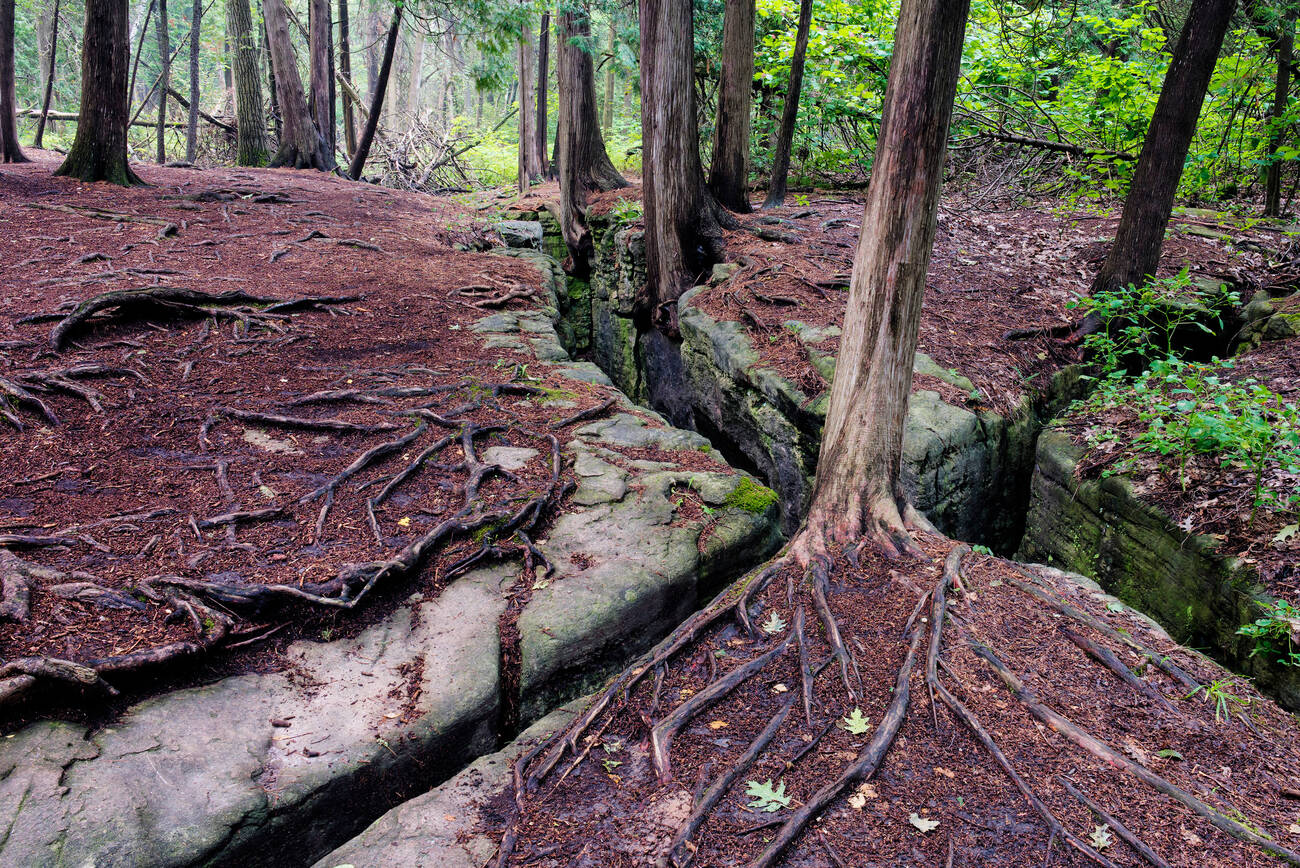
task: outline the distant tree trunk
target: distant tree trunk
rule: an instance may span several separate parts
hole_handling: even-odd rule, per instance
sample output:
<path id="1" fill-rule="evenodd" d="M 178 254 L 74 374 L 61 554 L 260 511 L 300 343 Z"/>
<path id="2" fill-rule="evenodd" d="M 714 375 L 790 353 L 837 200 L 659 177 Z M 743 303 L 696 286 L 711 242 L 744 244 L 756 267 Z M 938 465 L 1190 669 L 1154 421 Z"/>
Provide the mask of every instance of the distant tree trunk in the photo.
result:
<path id="1" fill-rule="evenodd" d="M 541 179 L 543 159 L 534 127 L 536 122 L 535 109 L 533 102 L 535 95 L 533 44 L 530 28 L 524 25 L 517 46 L 518 92 L 519 111 L 518 118 L 519 149 L 518 154 L 518 187 L 521 192 L 526 191 L 532 183 Z"/>
<path id="2" fill-rule="evenodd" d="M 369 34 L 366 40 L 367 86 L 367 93 L 369 97 L 373 98 L 377 84 L 380 59 L 382 52 L 379 46 L 380 38 L 384 33 L 380 20 L 378 10 L 378 0 L 370 0 L 367 21 Z"/>
<path id="3" fill-rule="evenodd" d="M 423 30 L 418 30 L 415 35 L 415 40 L 412 50 L 410 72 L 405 103 L 405 109 L 408 127 L 412 127 L 419 121 L 421 87 L 421 73 L 423 65 L 427 36 Z"/>
<path id="4" fill-rule="evenodd" d="M 602 130 L 607 137 L 612 129 L 614 114 L 615 76 L 616 28 L 612 13 L 609 24 L 609 41 L 608 46 L 609 56 L 606 62 L 604 103 L 602 121 Z"/>
<path id="5" fill-rule="evenodd" d="M 271 56 L 270 45 L 265 19 L 265 10 L 263 2 L 263 21 L 261 31 L 263 52 L 265 53 L 268 82 L 269 99 L 275 137 L 277 142 L 282 138 L 283 126 L 282 119 L 279 108 L 278 87 L 274 70 L 274 63 Z"/>
<path id="6" fill-rule="evenodd" d="M 278 151 L 270 162 L 271 167 L 313 168 L 325 171 L 332 170 L 335 165 L 333 154 L 313 122 L 289 36 L 287 15 L 283 0 L 264 0 L 263 6 L 282 121 L 282 131 Z"/>
<path id="7" fill-rule="evenodd" d="M 812 9 L 812 0 L 801 0 L 796 41 L 792 58 L 786 95 L 786 100 L 773 156 L 773 164 L 768 195 L 763 205 L 764 209 L 777 207 L 783 204 L 787 184 L 791 153 L 801 91 Z"/>
<path id="8" fill-rule="evenodd" d="M 400 28 L 402 4 L 395 5 L 384 48 L 382 61 L 377 74 L 368 117 L 362 136 L 348 169 L 349 176 L 355 180 L 359 180 L 376 132 L 389 80 Z"/>
<path id="9" fill-rule="evenodd" d="M 170 58 L 169 19 L 167 5 L 167 0 L 158 0 L 158 24 L 156 37 L 161 66 L 158 89 L 158 112 L 156 128 L 156 161 L 160 164 L 166 163 L 165 140 L 168 98 L 168 92 L 171 88 L 170 75 Z"/>
<path id="10" fill-rule="evenodd" d="M 903 439 L 926 277 L 936 225 L 937 205 L 942 184 L 948 131 L 959 73 L 969 0 L 902 0 L 875 157 L 853 269 L 839 355 L 818 462 L 811 507 L 803 532 L 795 544 L 795 554 L 806 563 L 811 557 L 824 557 L 870 537 L 890 548 L 912 546 L 903 521 L 904 504 L 899 483 Z"/>
<path id="11" fill-rule="evenodd" d="M 590 41 L 590 21 L 585 11 L 575 7 L 565 7 L 559 16 L 559 38 L 557 42 L 557 79 L 559 87 L 558 127 L 561 228 L 571 253 L 571 270 L 580 271 L 585 268 L 591 248 L 590 236 L 584 219 L 589 193 L 628 186 L 607 155 L 600 131 L 595 94 L 593 58 L 584 48 Z"/>
<path id="12" fill-rule="evenodd" d="M 1201 107 L 1237 0 L 1194 0 L 1171 60 L 1133 176 L 1114 241 L 1104 265 L 1094 281 L 1093 291 L 1113 289 L 1131 284 L 1140 285 L 1156 273 L 1165 232 Z M 1097 327 L 1092 317 L 1080 329 L 1085 333 Z"/>
<path id="13" fill-rule="evenodd" d="M 193 163 L 197 157 L 197 135 L 200 106 L 200 65 L 201 27 L 203 11 L 202 0 L 193 0 L 189 46 L 189 101 L 186 134 L 186 161 Z"/>
<path id="14" fill-rule="evenodd" d="M 339 69 L 344 78 L 353 83 L 351 65 L 350 30 L 348 0 L 338 0 L 339 58 Z M 350 94 L 345 90 L 343 98 L 343 121 L 346 151 L 349 159 L 355 154 L 357 146 L 357 137 L 353 107 Z"/>
<path id="15" fill-rule="evenodd" d="M 11 163 L 30 162 L 21 151 L 17 133 L 14 53 L 15 27 L 15 0 L 0 0 L 0 162 Z"/>
<path id="16" fill-rule="evenodd" d="M 236 95 L 235 104 L 237 120 L 237 164 L 243 166 L 262 166 L 267 162 L 268 148 L 258 65 L 258 49 L 253 37 L 250 0 L 226 0 L 226 15 L 228 35 L 232 52 L 232 70 Z"/>
<path id="17" fill-rule="evenodd" d="M 548 106 L 549 62 L 551 35 L 551 13 L 548 8 L 542 15 L 539 28 L 537 74 L 536 114 L 535 133 L 538 151 L 542 159 L 542 176 L 550 177 L 554 168 L 547 159 L 548 121 Z M 560 59 L 557 55 L 557 66 Z"/>
<path id="18" fill-rule="evenodd" d="M 127 86 L 129 59 L 127 0 L 87 0 L 81 62 L 82 80 L 79 115 L 76 134 L 66 159 L 55 174 L 77 178 L 85 182 L 104 181 L 121 185 L 142 184 L 127 163 L 127 128 L 129 120 Z"/>
<path id="19" fill-rule="evenodd" d="M 640 68 L 643 151 L 643 187 L 647 280 L 636 300 L 637 315 L 671 336 L 677 334 L 676 301 L 721 255 L 723 211 L 706 189 L 699 154 L 693 80 L 694 50 L 692 0 L 640 0 L 641 64 Z"/>
<path id="20" fill-rule="evenodd" d="M 1264 216 L 1276 217 L 1281 215 L 1282 162 L 1276 157 L 1285 137 L 1284 121 L 1287 107 L 1293 59 L 1294 35 L 1296 18 L 1293 12 L 1280 22 L 1275 47 L 1277 63 L 1274 98 L 1269 135 L 1269 153 L 1271 158 L 1266 172 Z"/>
<path id="21" fill-rule="evenodd" d="M 51 104 L 54 77 L 56 68 L 57 47 L 60 0 L 55 0 L 48 50 L 48 62 L 42 107 L 35 134 L 33 146 L 38 149 L 43 148 L 43 136 Z"/>
<path id="22" fill-rule="evenodd" d="M 727 0 L 724 17 L 721 79 L 719 85 L 718 111 L 709 181 L 709 189 L 723 206 L 733 211 L 744 213 L 752 211 L 748 191 L 752 90 L 754 74 L 754 34 L 755 0 Z"/>
<path id="23" fill-rule="evenodd" d="M 330 95 L 331 30 L 332 26 L 330 5 L 329 0 L 309 0 L 308 7 L 309 55 L 309 97 L 310 115 L 330 154 L 334 152 L 334 136 Z"/>

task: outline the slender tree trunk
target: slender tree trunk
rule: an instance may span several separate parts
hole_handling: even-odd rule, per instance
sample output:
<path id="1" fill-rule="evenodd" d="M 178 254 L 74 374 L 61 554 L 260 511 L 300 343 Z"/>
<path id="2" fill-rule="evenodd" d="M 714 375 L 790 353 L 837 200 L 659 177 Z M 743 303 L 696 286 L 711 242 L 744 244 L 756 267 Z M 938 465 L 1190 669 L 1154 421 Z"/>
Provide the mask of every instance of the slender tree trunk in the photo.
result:
<path id="1" fill-rule="evenodd" d="M 768 195 L 763 205 L 764 209 L 777 207 L 783 204 L 787 184 L 791 153 L 801 91 L 812 9 L 812 0 L 801 0 L 796 41 L 792 58 L 786 100 L 773 156 L 773 165 Z"/>
<path id="2" fill-rule="evenodd" d="M 558 125 L 561 228 L 571 253 L 570 271 L 583 272 L 591 251 L 591 243 L 585 220 L 587 200 L 590 193 L 628 186 L 607 155 L 601 134 L 595 96 L 593 57 L 582 48 L 590 43 L 590 20 L 585 12 L 577 8 L 566 8 L 559 14 L 559 38 L 557 42 L 557 79 L 559 87 L 559 106 Z"/>
<path id="3" fill-rule="evenodd" d="M 141 184 L 127 163 L 127 137 L 128 115 L 127 84 L 129 60 L 127 0 L 87 0 L 81 63 L 82 79 L 79 116 L 76 134 L 66 159 L 55 174 L 77 178 L 87 182 L 102 181 L 123 185 Z"/>
<path id="4" fill-rule="evenodd" d="M 615 75 L 615 59 L 617 46 L 616 39 L 616 29 L 613 14 L 611 13 L 609 25 L 609 39 L 608 46 L 609 56 L 606 62 L 603 115 L 601 124 L 603 132 L 607 137 L 612 129 L 614 114 Z"/>
<path id="5" fill-rule="evenodd" d="M 755 0 L 727 0 L 724 18 L 721 79 L 719 85 L 718 112 L 709 181 L 709 189 L 723 206 L 733 211 L 744 213 L 752 211 L 748 193 L 749 154 L 750 146 L 752 89 L 754 73 L 754 32 Z"/>
<path id="6" fill-rule="evenodd" d="M 166 163 L 165 140 L 168 98 L 168 92 L 171 88 L 170 73 L 170 60 L 171 54 L 167 0 L 158 0 L 158 24 L 156 37 L 161 66 L 158 90 L 158 113 L 156 127 L 156 161 L 160 164 Z"/>
<path id="7" fill-rule="evenodd" d="M 200 105 L 200 63 L 201 27 L 203 11 L 203 0 L 193 0 L 192 9 L 189 51 L 189 101 L 186 132 L 186 161 L 193 163 L 197 157 L 197 136 Z"/>
<path id="8" fill-rule="evenodd" d="M 839 355 L 821 447 L 810 513 L 795 552 L 803 559 L 826 554 L 870 536 L 885 544 L 907 544 L 899 479 L 903 437 L 926 278 L 935 231 L 937 206 L 942 182 L 948 132 L 959 73 L 969 0 L 902 0 L 877 148 L 855 257 Z"/>
<path id="9" fill-rule="evenodd" d="M 235 105 L 237 121 L 237 164 L 243 166 L 261 166 L 267 164 L 268 147 L 258 64 L 258 49 L 253 36 L 250 0 L 226 0 L 227 31 L 232 53 L 232 69 L 236 94 Z"/>
<path id="10" fill-rule="evenodd" d="M 418 30 L 415 35 L 415 41 L 412 47 L 410 71 L 404 109 L 407 116 L 407 127 L 412 128 L 418 123 L 420 111 L 421 97 L 421 73 L 424 61 L 427 34 L 422 30 Z"/>
<path id="11" fill-rule="evenodd" d="M 694 39 L 692 0 L 640 0 L 641 64 L 640 68 L 643 151 L 643 188 L 647 281 L 636 300 L 637 315 L 671 336 L 677 334 L 676 301 L 721 255 L 723 211 L 706 189 L 697 144 L 699 140 L 693 84 Z"/>
<path id="12" fill-rule="evenodd" d="M 526 191 L 532 183 L 541 179 L 543 165 L 543 159 L 534 127 L 536 122 L 535 108 L 533 104 L 535 94 L 533 44 L 530 28 L 525 25 L 518 41 L 517 52 L 519 118 L 518 123 L 519 142 L 518 161 L 518 187 L 521 192 Z"/>
<path id="13" fill-rule="evenodd" d="M 289 36 L 287 14 L 283 0 L 264 0 L 263 7 L 282 120 L 282 132 L 278 151 L 269 164 L 274 167 L 314 168 L 326 171 L 332 170 L 335 164 L 333 154 L 313 122 Z"/>
<path id="14" fill-rule="evenodd" d="M 274 68 L 274 63 L 271 56 L 270 43 L 265 18 L 265 8 L 263 3 L 263 25 L 261 29 L 261 34 L 266 63 L 270 108 L 275 136 L 277 143 L 282 139 L 283 129 L 283 124 L 279 106 L 278 88 Z"/>
<path id="15" fill-rule="evenodd" d="M 382 61 L 378 70 L 371 102 L 370 110 L 362 136 L 348 170 L 349 176 L 355 180 L 359 180 L 376 132 L 390 75 L 400 27 L 402 4 L 398 3 L 394 9 L 384 48 Z"/>
<path id="16" fill-rule="evenodd" d="M 0 0 L 0 162 L 11 163 L 30 162 L 22 152 L 17 133 L 14 53 L 15 25 L 15 0 Z"/>
<path id="17" fill-rule="evenodd" d="M 1171 60 L 1133 176 L 1114 241 L 1107 258 L 1092 287 L 1095 291 L 1141 284 L 1155 274 L 1169 217 L 1204 97 L 1237 0 L 1194 0 Z M 1096 329 L 1096 322 L 1086 321 L 1081 331 Z"/>
<path id="18" fill-rule="evenodd" d="M 348 0 L 338 0 L 339 36 L 339 66 L 342 76 L 352 83 L 349 11 Z M 343 121 L 346 149 L 349 159 L 355 154 L 357 146 L 357 135 L 352 101 L 350 95 L 345 91 L 343 99 Z"/>
<path id="19" fill-rule="evenodd" d="M 332 24 L 329 0 L 309 0 L 308 10 L 309 52 L 310 61 L 309 68 L 310 87 L 309 96 L 310 115 L 330 154 L 334 152 L 334 134 L 331 120 L 332 112 L 330 97 L 330 43 Z"/>
<path id="20" fill-rule="evenodd" d="M 1279 22 L 1279 32 L 1276 42 L 1277 70 L 1269 136 L 1269 152 L 1271 159 L 1266 172 L 1264 216 L 1276 217 L 1281 215 L 1282 162 L 1276 157 L 1285 137 L 1284 121 L 1287 107 L 1293 58 L 1295 15 L 1291 14 Z"/>
<path id="21" fill-rule="evenodd" d="M 133 38 L 136 45 L 134 59 L 131 64 L 131 70 L 128 91 L 128 110 L 136 95 L 136 83 L 138 67 L 143 53 L 142 49 L 148 26 L 155 7 L 155 0 L 149 0 L 141 20 L 139 32 Z M 143 99 L 147 101 L 148 94 Z"/>
<path id="22" fill-rule="evenodd" d="M 537 139 L 537 149 L 542 158 L 542 175 L 550 178 L 553 167 L 547 159 L 549 62 L 551 35 L 551 13 L 548 8 L 542 14 L 539 28 L 535 135 Z M 557 48 L 557 54 L 561 49 Z"/>
<path id="23" fill-rule="evenodd" d="M 378 10 L 378 0 L 370 0 L 367 21 L 369 34 L 366 40 L 367 46 L 366 52 L 368 96 L 372 99 L 376 89 L 378 78 L 378 73 L 382 51 L 379 46 L 380 38 L 384 32 L 380 20 Z"/>
<path id="24" fill-rule="evenodd" d="M 60 4 L 60 0 L 55 0 L 49 41 L 48 56 L 48 64 L 41 112 L 35 133 L 33 146 L 38 149 L 43 148 L 43 136 L 51 104 L 54 78 L 56 66 Z"/>

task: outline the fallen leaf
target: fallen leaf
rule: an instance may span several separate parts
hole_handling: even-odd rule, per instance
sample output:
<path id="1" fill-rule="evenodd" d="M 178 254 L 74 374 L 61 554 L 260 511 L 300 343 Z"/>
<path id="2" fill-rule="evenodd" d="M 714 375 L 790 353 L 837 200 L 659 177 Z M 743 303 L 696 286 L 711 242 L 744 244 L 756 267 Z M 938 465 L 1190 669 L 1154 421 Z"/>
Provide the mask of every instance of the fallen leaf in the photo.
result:
<path id="1" fill-rule="evenodd" d="M 937 775 L 941 775 L 951 779 L 955 779 L 955 773 L 952 771 L 942 767 L 935 767 L 934 771 Z"/>
<path id="2" fill-rule="evenodd" d="M 723 720 L 716 720 L 709 723 L 708 726 L 711 730 L 719 730 L 728 727 L 729 723 Z"/>
<path id="3" fill-rule="evenodd" d="M 783 683 L 777 683 L 772 688 L 773 692 L 778 694 L 782 693 L 787 692 L 789 688 Z"/>
<path id="4" fill-rule="evenodd" d="M 402 527 L 409 527 L 411 524 L 411 517 L 403 517 L 397 521 L 397 524 Z"/>
<path id="5" fill-rule="evenodd" d="M 936 829 L 939 825 L 939 821 L 920 817 L 917 813 L 914 812 L 909 815 L 909 823 L 922 832 L 927 833 Z"/>
<path id="6" fill-rule="evenodd" d="M 1100 825 L 1095 827 L 1090 836 L 1089 842 L 1096 850 L 1101 850 L 1112 845 L 1113 841 L 1110 829 L 1108 825 Z"/>

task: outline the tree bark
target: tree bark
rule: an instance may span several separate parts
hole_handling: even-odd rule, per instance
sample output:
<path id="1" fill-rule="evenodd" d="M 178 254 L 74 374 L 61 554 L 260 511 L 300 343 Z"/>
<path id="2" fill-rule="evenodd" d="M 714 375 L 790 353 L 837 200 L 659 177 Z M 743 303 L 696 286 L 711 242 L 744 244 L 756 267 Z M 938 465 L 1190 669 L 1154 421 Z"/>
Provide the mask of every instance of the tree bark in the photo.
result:
<path id="1" fill-rule="evenodd" d="M 721 79 L 719 85 L 718 112 L 708 188 L 723 206 L 733 211 L 744 213 L 752 211 L 748 193 L 749 152 L 750 148 L 752 91 L 754 71 L 754 36 L 755 0 L 727 0 L 724 17 Z"/>
<path id="2" fill-rule="evenodd" d="M 647 282 L 636 298 L 636 314 L 668 335 L 677 335 L 676 299 L 721 256 L 723 211 L 706 189 L 699 153 L 693 77 L 694 50 L 692 0 L 642 0 L 640 5 L 643 184 Z"/>
<path id="3" fill-rule="evenodd" d="M 557 79 L 559 87 L 558 127 L 561 229 L 571 254 L 569 266 L 571 271 L 584 272 L 591 250 L 591 240 L 585 221 L 587 200 L 590 193 L 625 187 L 627 183 L 609 160 L 601 135 L 595 95 L 593 57 L 583 48 L 590 43 L 590 18 L 579 7 L 566 7 L 559 14 L 559 38 L 557 42 Z"/>
<path id="4" fill-rule="evenodd" d="M 338 0 L 339 56 L 339 69 L 346 80 L 352 81 L 349 15 L 348 0 Z M 357 147 L 357 135 L 351 95 L 345 90 L 343 98 L 343 122 L 346 151 L 349 160 L 355 155 Z"/>
<path id="5" fill-rule="evenodd" d="M 79 119 L 73 143 L 65 160 L 55 174 L 77 178 L 85 182 L 104 181 L 121 185 L 142 184 L 127 163 L 128 102 L 127 87 L 129 59 L 127 0 L 87 0 L 81 63 L 82 79 Z"/>
<path id="6" fill-rule="evenodd" d="M 791 153 L 802 83 L 812 8 L 812 0 L 801 0 L 797 34 L 791 64 L 785 104 L 773 156 L 773 165 L 768 195 L 762 207 L 766 210 L 783 204 L 787 184 Z"/>
<path id="7" fill-rule="evenodd" d="M 48 64 L 41 112 L 34 137 L 33 146 L 38 149 L 43 148 L 43 136 L 51 105 L 53 84 L 56 67 L 59 15 L 60 9 L 60 0 L 55 0 L 53 12 L 48 51 Z"/>
<path id="8" fill-rule="evenodd" d="M 166 162 L 165 139 L 167 116 L 168 92 L 171 86 L 170 78 L 171 56 L 167 0 L 158 0 L 158 24 L 156 36 L 161 65 L 158 88 L 158 113 L 156 125 L 156 162 L 162 164 Z"/>
<path id="9" fill-rule="evenodd" d="M 186 131 L 186 161 L 193 163 L 197 157 L 197 135 L 200 104 L 200 64 L 199 64 L 203 7 L 202 0 L 193 0 L 192 9 L 189 51 L 189 101 Z"/>
<path id="10" fill-rule="evenodd" d="M 949 126 L 958 78 L 969 0 L 903 0 L 882 114 L 882 123 L 853 267 L 842 341 L 826 419 L 809 517 L 796 547 L 799 557 L 819 556 L 870 536 L 888 545 L 907 540 L 903 522 L 899 478 L 903 436 L 926 277 L 934 237 Z"/>
<path id="11" fill-rule="evenodd" d="M 518 189 L 523 193 L 533 183 L 541 179 L 543 168 L 543 158 L 538 143 L 535 127 L 536 119 L 534 101 L 535 94 L 533 44 L 530 29 L 526 24 L 522 30 L 517 47 L 518 90 L 519 112 Z"/>
<path id="12" fill-rule="evenodd" d="M 1155 274 L 1169 217 L 1204 97 L 1237 0 L 1194 0 L 1172 57 L 1138 161 L 1110 252 L 1093 285 L 1093 292 L 1141 284 Z M 1096 326 L 1085 324 L 1085 331 Z"/>
<path id="13" fill-rule="evenodd" d="M 539 29 L 537 71 L 536 119 L 535 130 L 538 151 L 542 158 L 542 175 L 549 178 L 554 168 L 547 159 L 548 119 L 548 104 L 549 64 L 551 33 L 551 13 L 549 8 L 542 13 Z M 557 67 L 559 62 L 557 47 Z"/>
<path id="14" fill-rule="evenodd" d="M 1282 163 L 1277 157 L 1277 153 L 1285 137 L 1285 132 L 1282 119 L 1286 114 L 1293 59 L 1295 15 L 1291 14 L 1281 21 L 1275 45 L 1275 52 L 1277 59 L 1277 70 L 1269 136 L 1269 154 L 1271 158 L 1266 171 L 1264 216 L 1277 217 L 1281 215 Z"/>
<path id="15" fill-rule="evenodd" d="M 333 154 L 313 122 L 289 35 L 287 14 L 283 0 L 264 0 L 263 6 L 282 122 L 282 131 L 279 148 L 269 165 L 273 167 L 312 168 L 330 172 L 335 166 Z"/>
<path id="16" fill-rule="evenodd" d="M 385 44 L 382 61 L 376 77 L 370 110 L 362 136 L 348 169 L 349 176 L 355 180 L 359 180 L 376 132 L 385 97 L 400 29 L 402 2 L 395 5 Z"/>
<path id="17" fill-rule="evenodd" d="M 262 166 L 267 162 L 268 146 L 258 63 L 258 49 L 253 36 L 250 0 L 226 0 L 226 15 L 228 36 L 231 46 L 237 125 L 237 164 L 243 166 Z"/>
<path id="18" fill-rule="evenodd" d="M 11 163 L 30 162 L 20 148 L 17 132 L 14 53 L 15 26 L 15 0 L 0 0 L 0 162 Z"/>
<path id="19" fill-rule="evenodd" d="M 330 155 L 334 150 L 334 134 L 332 120 L 330 73 L 330 47 L 332 23 L 329 0 L 309 0 L 308 8 L 309 54 L 309 97 L 310 115 Z"/>

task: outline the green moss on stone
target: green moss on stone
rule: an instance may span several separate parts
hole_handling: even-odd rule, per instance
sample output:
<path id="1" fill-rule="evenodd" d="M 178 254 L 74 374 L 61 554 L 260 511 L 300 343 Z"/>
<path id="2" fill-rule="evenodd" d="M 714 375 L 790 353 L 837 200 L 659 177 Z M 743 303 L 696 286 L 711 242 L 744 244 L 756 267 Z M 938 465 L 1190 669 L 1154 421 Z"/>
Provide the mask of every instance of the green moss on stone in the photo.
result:
<path id="1" fill-rule="evenodd" d="M 724 503 L 724 507 L 743 510 L 755 514 L 764 514 L 777 502 L 778 496 L 773 490 L 756 482 L 748 477 L 742 477 L 735 488 L 727 497 Z"/>

